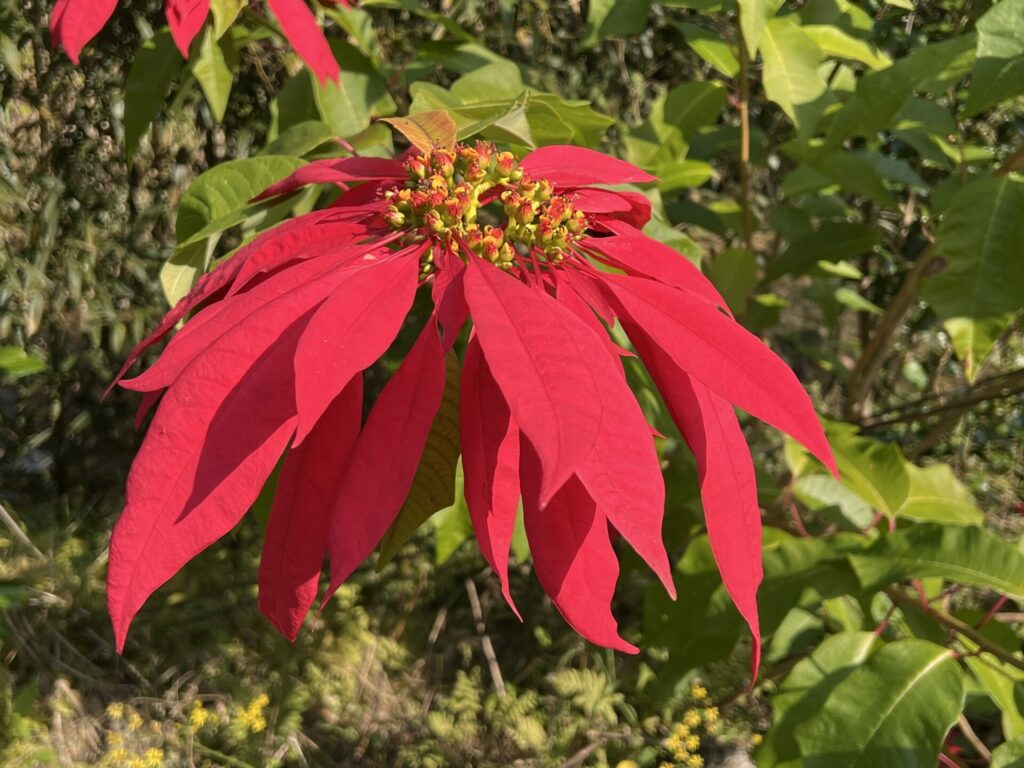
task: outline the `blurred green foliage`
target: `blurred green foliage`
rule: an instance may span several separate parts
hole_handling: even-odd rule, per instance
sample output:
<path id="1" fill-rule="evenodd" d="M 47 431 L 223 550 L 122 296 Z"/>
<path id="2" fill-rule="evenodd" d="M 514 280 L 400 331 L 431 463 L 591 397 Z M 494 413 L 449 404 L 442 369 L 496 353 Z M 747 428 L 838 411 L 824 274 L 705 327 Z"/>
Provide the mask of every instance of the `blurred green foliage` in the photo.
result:
<path id="1" fill-rule="evenodd" d="M 938 749 L 959 764 L 1014 765 L 1024 736 L 1019 614 L 1012 607 L 1024 597 L 1019 515 L 1024 467 L 1024 352 L 1020 333 L 1023 144 L 1024 3 L 813 0 L 568 0 L 364 1 L 356 11 L 320 8 L 344 72 L 340 86 L 319 87 L 278 42 L 272 21 L 246 8 L 242 25 L 199 42 L 188 63 L 169 53 L 158 0 L 127 1 L 76 68 L 46 45 L 47 2 L 0 0 L 0 736 L 0 761 L 30 765 L 689 766 L 735 764 L 830 766 L 857 759 L 888 765 L 934 765 Z M 842 484 L 794 446 L 756 424 L 748 424 L 767 524 L 762 612 L 767 667 L 751 691 L 744 627 L 722 586 L 704 535 L 694 466 L 639 364 L 628 372 L 662 444 L 669 502 L 666 529 L 682 599 L 671 605 L 625 549 L 616 614 L 644 655 L 628 659 L 588 646 L 569 632 L 532 578 L 523 541 L 515 549 L 512 586 L 528 622 L 512 617 L 470 539 L 460 496 L 381 566 L 362 569 L 292 646 L 275 635 L 255 608 L 258 515 L 184 570 L 139 616 L 126 657 L 115 657 L 103 605 L 104 550 L 136 442 L 132 396 L 102 393 L 129 349 L 200 272 L 258 231 L 321 202 L 318 190 L 268 204 L 248 204 L 251 195 L 307 159 L 335 153 L 338 134 L 367 154 L 391 154 L 394 139 L 374 117 L 449 109 L 464 135 L 479 134 L 519 149 L 558 141 L 603 147 L 658 174 L 651 233 L 701 265 L 745 324 L 785 356 L 815 396 L 840 463 Z M 235 179 L 229 197 L 208 193 L 229 170 Z M 367 379 L 378 390 L 393 360 Z M 878 695 L 851 713 L 865 690 Z"/>

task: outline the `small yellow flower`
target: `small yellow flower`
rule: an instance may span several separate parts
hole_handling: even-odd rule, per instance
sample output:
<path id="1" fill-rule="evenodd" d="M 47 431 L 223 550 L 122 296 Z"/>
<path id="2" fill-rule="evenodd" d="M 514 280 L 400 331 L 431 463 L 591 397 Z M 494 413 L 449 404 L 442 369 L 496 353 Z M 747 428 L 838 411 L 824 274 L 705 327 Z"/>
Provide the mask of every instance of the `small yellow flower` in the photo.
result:
<path id="1" fill-rule="evenodd" d="M 690 693 L 692 698 L 700 700 L 708 698 L 708 692 L 706 688 L 698 684 L 694 684 L 691 688 Z"/>
<path id="2" fill-rule="evenodd" d="M 210 719 L 210 713 L 197 698 L 193 703 L 189 716 L 189 726 L 191 731 L 195 733 L 202 729 Z"/>
<path id="3" fill-rule="evenodd" d="M 144 722 L 142 717 L 137 712 L 131 712 L 129 716 L 127 725 L 129 730 L 134 732 L 141 728 Z"/>
<path id="4" fill-rule="evenodd" d="M 694 752 L 698 750 L 700 746 L 701 742 L 700 738 L 695 733 L 686 738 L 684 743 L 687 750 Z"/>
<path id="5" fill-rule="evenodd" d="M 750 738 L 750 743 L 754 746 L 760 745 L 763 741 L 763 735 L 759 733 L 753 733 Z"/>
<path id="6" fill-rule="evenodd" d="M 616 764 L 616 768 L 639 768 L 639 764 L 632 760 L 623 760 Z"/>
<path id="7" fill-rule="evenodd" d="M 162 749 L 156 748 L 149 748 L 146 752 L 143 758 L 143 763 L 146 768 L 160 768 L 164 760 L 164 753 Z"/>
<path id="8" fill-rule="evenodd" d="M 690 756 L 690 754 L 683 746 L 673 751 L 673 759 L 681 763 L 685 762 Z"/>
<path id="9" fill-rule="evenodd" d="M 123 742 L 123 736 L 121 733 L 112 731 L 107 734 L 107 742 L 110 747 L 116 747 L 120 746 Z"/>
<path id="10" fill-rule="evenodd" d="M 118 747 L 108 753 L 107 756 L 111 764 L 120 765 L 127 761 L 129 756 L 128 752 L 125 749 Z"/>
<path id="11" fill-rule="evenodd" d="M 123 703 L 119 702 L 115 702 L 108 705 L 106 713 L 109 718 L 114 721 L 120 721 L 124 716 L 125 708 Z"/>
<path id="12" fill-rule="evenodd" d="M 710 707 L 703 710 L 702 714 L 703 718 L 706 723 L 716 723 L 719 719 L 720 714 L 717 707 Z"/>
<path id="13" fill-rule="evenodd" d="M 684 713 L 682 723 L 691 728 L 698 726 L 701 722 L 701 715 L 697 710 L 691 709 Z"/>
<path id="14" fill-rule="evenodd" d="M 672 765 L 672 763 L 665 761 L 663 761 L 663 762 L 659 764 L 659 768 L 674 768 L 676 767 Z"/>
<path id="15" fill-rule="evenodd" d="M 690 727 L 684 724 L 680 723 L 675 726 L 673 730 L 673 735 L 680 739 L 684 739 L 688 737 L 691 733 Z"/>
<path id="16" fill-rule="evenodd" d="M 662 741 L 662 745 L 666 750 L 671 751 L 677 748 L 681 745 L 681 740 L 677 735 L 672 735 Z"/>
<path id="17" fill-rule="evenodd" d="M 703 768 L 704 762 L 702 756 L 694 754 L 695 755 L 690 755 L 686 762 L 687 768 Z"/>

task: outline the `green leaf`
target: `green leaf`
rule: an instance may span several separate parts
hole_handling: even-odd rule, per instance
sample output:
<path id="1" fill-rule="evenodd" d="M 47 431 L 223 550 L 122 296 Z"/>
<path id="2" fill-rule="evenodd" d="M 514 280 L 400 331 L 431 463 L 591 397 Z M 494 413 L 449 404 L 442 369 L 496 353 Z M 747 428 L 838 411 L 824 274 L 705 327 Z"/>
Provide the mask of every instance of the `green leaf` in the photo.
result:
<path id="1" fill-rule="evenodd" d="M 820 261 L 833 262 L 854 259 L 872 252 L 877 244 L 879 235 L 876 228 L 859 223 L 826 220 L 821 223 L 819 229 L 790 244 L 768 269 L 767 279 L 773 280 L 785 274 L 799 275 L 806 274 Z"/>
<path id="2" fill-rule="evenodd" d="M 944 737 L 960 714 L 965 700 L 962 673 L 950 650 L 923 640 L 911 639 L 892 643 L 882 648 L 835 686 L 820 708 L 795 728 L 795 736 L 807 768 L 934 768 Z"/>
<path id="3" fill-rule="evenodd" d="M 909 494 L 910 482 L 905 459 L 897 446 L 881 442 L 859 435 L 852 425 L 833 423 L 826 426 L 826 432 L 836 460 L 842 483 L 889 517 L 894 516 Z"/>
<path id="4" fill-rule="evenodd" d="M 1007 739 L 1015 739 L 1024 738 L 1024 715 L 1021 711 L 1020 694 L 1024 676 L 1020 670 L 1002 663 L 999 659 L 989 654 L 981 656 L 966 656 L 965 661 L 981 687 L 999 709 L 1003 735 Z"/>
<path id="5" fill-rule="evenodd" d="M 760 42 L 766 26 L 770 18 L 774 16 L 782 4 L 783 0 L 738 0 L 740 24 L 748 54 L 750 59 L 755 59 Z"/>
<path id="6" fill-rule="evenodd" d="M 184 243 L 213 221 L 245 208 L 249 201 L 272 184 L 284 178 L 305 164 L 301 159 L 287 156 L 264 155 L 256 157 L 229 161 L 220 164 L 203 173 L 195 180 L 182 197 L 178 207 L 176 234 L 179 243 Z"/>
<path id="7" fill-rule="evenodd" d="M 935 253 L 947 262 L 946 268 L 925 280 L 922 286 L 922 294 L 945 323 L 957 354 L 964 363 L 970 379 L 1024 303 L 1024 218 L 1019 214 L 1024 208 L 1024 179 L 1014 175 L 974 179 L 959 191 L 945 209 L 935 245 Z"/>
<path id="8" fill-rule="evenodd" d="M 876 590 L 891 584 L 915 578 L 938 577 L 964 584 L 991 588 L 1015 598 L 1024 597 L 1024 555 L 1009 542 L 981 527 L 944 526 L 933 524 L 920 524 L 898 530 L 881 538 L 870 547 L 849 556 L 853 568 L 865 589 Z"/>
<path id="9" fill-rule="evenodd" d="M 698 187 L 714 177 L 714 169 L 712 165 L 704 161 L 694 160 L 680 160 L 659 165 L 657 169 L 658 187 L 664 194 Z"/>
<path id="10" fill-rule="evenodd" d="M 964 109 L 965 115 L 972 116 L 1007 99 L 1024 94 L 1024 0 L 1002 0 L 987 11 L 976 24 L 978 34 L 977 59 L 971 72 L 971 85 L 967 102 Z"/>
<path id="11" fill-rule="evenodd" d="M 827 56 L 850 59 L 860 62 L 873 69 L 884 69 L 892 64 L 892 59 L 875 46 L 849 34 L 837 27 L 830 25 L 804 25 L 803 30 L 819 47 Z"/>
<path id="12" fill-rule="evenodd" d="M 209 238 L 188 243 L 177 248 L 168 260 L 162 265 L 159 277 L 164 296 L 172 307 L 191 290 L 199 276 L 208 268 L 219 236 L 215 235 Z"/>
<path id="13" fill-rule="evenodd" d="M 472 523 L 469 515 L 464 493 L 464 477 L 461 457 L 457 466 L 455 478 L 455 499 L 452 505 L 438 512 L 433 518 L 435 534 L 435 565 L 443 565 L 473 533 Z"/>
<path id="14" fill-rule="evenodd" d="M 842 518 L 848 521 L 850 527 L 862 529 L 869 525 L 874 515 L 871 505 L 832 476 L 825 474 L 815 474 L 798 477 L 793 485 L 794 496 L 811 510 L 822 512 L 830 508 L 837 509 Z"/>
<path id="15" fill-rule="evenodd" d="M 305 155 L 324 144 L 334 140 L 335 136 L 330 127 L 321 121 L 311 120 L 298 123 L 287 128 L 261 151 L 260 155 L 276 155 L 301 156 Z"/>
<path id="16" fill-rule="evenodd" d="M 777 693 L 771 699 L 774 723 L 755 754 L 758 765 L 765 768 L 779 766 L 799 766 L 801 754 L 795 736 L 796 727 L 819 712 L 833 689 L 869 658 L 883 644 L 874 632 L 848 632 L 828 637 L 806 658 L 797 663 L 779 686 Z"/>
<path id="17" fill-rule="evenodd" d="M 314 98 L 323 120 L 338 135 L 346 138 L 356 135 L 369 127 L 373 117 L 394 114 L 397 106 L 387 90 L 385 81 L 376 73 L 355 71 L 350 69 L 343 69 L 339 80 L 321 84 L 310 74 L 314 90 Z"/>
<path id="18" fill-rule="evenodd" d="M 172 84 L 182 67 L 182 61 L 169 32 L 165 27 L 141 45 L 135 56 L 125 82 L 124 113 L 124 138 L 126 155 L 129 165 L 142 139 L 148 132 L 153 121 L 161 110 Z"/>
<path id="19" fill-rule="evenodd" d="M 213 24 L 214 34 L 217 39 L 223 37 L 230 27 L 236 20 L 245 4 L 245 0 L 211 0 L 210 5 L 210 12 L 213 18 Z"/>
<path id="20" fill-rule="evenodd" d="M 739 62 L 735 47 L 727 41 L 723 39 L 721 35 L 692 23 L 684 22 L 673 22 L 673 24 L 682 34 L 687 43 L 700 57 L 717 70 L 728 77 L 735 77 L 739 70 Z"/>
<path id="21" fill-rule="evenodd" d="M 621 37 L 639 34 L 645 30 L 652 0 L 589 0 L 587 16 L 587 34 L 581 42 L 581 48 L 589 48 L 610 36 Z"/>
<path id="22" fill-rule="evenodd" d="M 760 43 L 764 64 L 763 83 L 766 95 L 781 107 L 794 123 L 800 136 L 805 139 L 813 135 L 825 110 L 834 100 L 818 68 L 824 57 L 824 53 L 811 37 L 789 17 L 771 19 L 766 25 Z"/>
<path id="23" fill-rule="evenodd" d="M 838 287 L 834 292 L 834 297 L 838 303 L 845 307 L 854 311 L 865 312 L 876 315 L 882 315 L 883 311 L 879 306 L 873 303 L 856 291 L 846 286 Z"/>
<path id="24" fill-rule="evenodd" d="M 970 492 L 955 476 L 951 467 L 941 464 L 921 468 L 908 464 L 906 468 L 909 474 L 910 486 L 908 496 L 896 513 L 900 517 L 922 521 L 959 525 L 983 525 L 985 515 L 978 509 Z"/>
<path id="25" fill-rule="evenodd" d="M 992 758 L 988 768 L 1024 768 L 1024 738 L 1018 738 L 1011 741 L 1008 741 L 995 748 L 992 753 Z"/>
<path id="26" fill-rule="evenodd" d="M 192 72 L 204 92 L 214 118 L 218 122 L 222 123 L 230 96 L 235 69 L 238 63 L 238 58 L 233 38 L 229 35 L 218 39 L 212 26 L 206 26 L 194 55 L 191 67 Z"/>
<path id="27" fill-rule="evenodd" d="M 0 371 L 12 378 L 18 378 L 45 371 L 48 367 L 45 361 L 16 346 L 0 346 Z"/>
<path id="28" fill-rule="evenodd" d="M 442 402 L 431 426 L 420 462 L 407 498 L 395 520 L 382 539 L 377 569 L 382 569 L 420 526 L 436 513 L 454 504 L 456 472 L 460 453 L 459 430 L 459 388 L 460 368 L 458 359 L 454 352 L 449 352 L 446 358 L 446 379 Z"/>
<path id="29" fill-rule="evenodd" d="M 752 251 L 740 248 L 730 248 L 716 256 L 710 267 L 709 276 L 711 280 L 722 295 L 731 310 L 740 317 L 744 314 L 749 293 L 758 282 L 758 274 L 756 256 Z"/>

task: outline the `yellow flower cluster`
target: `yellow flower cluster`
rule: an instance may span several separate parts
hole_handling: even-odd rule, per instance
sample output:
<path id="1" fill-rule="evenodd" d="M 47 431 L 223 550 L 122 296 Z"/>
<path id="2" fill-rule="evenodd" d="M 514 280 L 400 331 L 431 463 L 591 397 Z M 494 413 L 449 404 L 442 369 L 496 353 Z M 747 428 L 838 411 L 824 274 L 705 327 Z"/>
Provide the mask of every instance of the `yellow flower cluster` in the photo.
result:
<path id="1" fill-rule="evenodd" d="M 209 721 L 212 716 L 200 700 L 196 699 L 193 702 L 189 715 L 189 727 L 192 733 L 196 733 L 202 729 Z"/>
<path id="2" fill-rule="evenodd" d="M 252 700 L 248 706 L 239 712 L 239 719 L 246 728 L 253 733 L 259 733 L 265 730 L 267 726 L 265 715 L 265 710 L 269 703 L 269 697 L 264 692 Z"/>

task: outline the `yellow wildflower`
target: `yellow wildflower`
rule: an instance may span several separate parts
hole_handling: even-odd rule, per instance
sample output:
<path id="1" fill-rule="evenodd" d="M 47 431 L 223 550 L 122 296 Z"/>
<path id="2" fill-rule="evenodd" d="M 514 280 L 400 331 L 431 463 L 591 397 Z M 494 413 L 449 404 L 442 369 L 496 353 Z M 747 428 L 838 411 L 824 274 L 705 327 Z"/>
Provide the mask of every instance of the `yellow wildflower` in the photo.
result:
<path id="1" fill-rule="evenodd" d="M 164 756 L 163 750 L 158 748 L 149 748 L 146 752 L 143 758 L 143 763 L 146 768 L 159 768 L 163 764 Z"/>
<path id="2" fill-rule="evenodd" d="M 699 755 L 693 754 L 695 755 L 690 755 L 686 762 L 687 768 L 703 768 L 704 764 L 703 758 Z"/>
<path id="3" fill-rule="evenodd" d="M 700 737 L 694 734 L 687 737 L 684 743 L 687 750 L 694 752 L 699 749 L 701 742 Z"/>
<path id="4" fill-rule="evenodd" d="M 692 698 L 700 700 L 706 699 L 708 696 L 708 692 L 706 688 L 698 684 L 694 684 L 691 688 L 690 693 Z"/>
<path id="5" fill-rule="evenodd" d="M 675 726 L 673 730 L 673 735 L 680 739 L 684 739 L 688 737 L 691 733 L 690 727 L 684 724 L 680 723 Z"/>
<path id="6" fill-rule="evenodd" d="M 245 727 L 249 729 L 252 733 L 259 733 L 266 729 L 267 725 L 264 715 L 264 711 L 269 703 L 269 697 L 264 693 L 257 697 L 244 709 L 239 713 L 239 717 Z"/>
<path id="7" fill-rule="evenodd" d="M 197 699 L 193 703 L 189 716 L 189 726 L 191 731 L 195 733 L 202 729 L 210 719 L 210 712 L 204 706 L 202 702 Z"/>
<path id="8" fill-rule="evenodd" d="M 616 764 L 616 768 L 639 768 L 639 764 L 632 760 L 623 760 Z"/>
<path id="9" fill-rule="evenodd" d="M 125 708 L 123 703 L 119 702 L 115 702 L 108 705 L 106 712 L 107 715 L 111 720 L 116 721 L 123 720 Z"/>
<path id="10" fill-rule="evenodd" d="M 142 717 L 137 712 L 131 712 L 128 718 L 128 729 L 131 731 L 136 731 L 141 728 L 144 722 Z"/>
<path id="11" fill-rule="evenodd" d="M 682 723 L 691 728 L 698 726 L 701 722 L 701 715 L 696 709 L 690 709 L 685 712 L 682 721 Z"/>
<path id="12" fill-rule="evenodd" d="M 703 710 L 703 717 L 706 723 L 716 723 L 719 719 L 720 714 L 717 707 L 710 707 Z"/>
<path id="13" fill-rule="evenodd" d="M 107 742 L 110 747 L 116 747 L 120 746 L 123 742 L 123 735 L 118 732 L 112 731 L 107 734 Z"/>
<path id="14" fill-rule="evenodd" d="M 760 745 L 763 741 L 763 735 L 759 733 L 753 733 L 750 738 L 750 743 L 754 746 Z"/>
<path id="15" fill-rule="evenodd" d="M 124 748 L 119 747 L 110 751 L 106 756 L 110 763 L 116 765 L 120 765 L 127 761 L 129 756 L 128 752 Z"/>
<path id="16" fill-rule="evenodd" d="M 683 747 L 681 747 L 672 752 L 672 754 L 674 759 L 680 763 L 684 762 L 690 757 L 690 753 Z"/>

